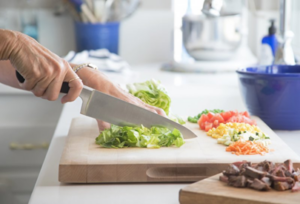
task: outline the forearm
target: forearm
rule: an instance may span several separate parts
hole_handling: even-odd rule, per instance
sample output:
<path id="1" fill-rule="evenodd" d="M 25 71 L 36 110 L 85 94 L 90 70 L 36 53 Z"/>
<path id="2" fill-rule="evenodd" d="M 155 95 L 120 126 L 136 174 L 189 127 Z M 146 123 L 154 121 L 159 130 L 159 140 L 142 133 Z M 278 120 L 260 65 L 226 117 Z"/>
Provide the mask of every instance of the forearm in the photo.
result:
<path id="1" fill-rule="evenodd" d="M 18 32 L 8 30 L 0 29 L 0 60 L 9 60 L 11 55 L 13 51 L 17 51 L 15 45 L 16 47 L 17 43 L 14 43 L 17 41 L 18 37 Z"/>
<path id="2" fill-rule="evenodd" d="M 17 80 L 14 67 L 12 65 L 9 60 L 13 50 L 16 49 L 13 45 L 17 43 L 13 43 L 17 40 L 18 33 L 13 31 L 6 30 L 0 29 L 0 79 L 0 83 L 2 83 L 16 88 L 20 88 L 19 84 Z"/>

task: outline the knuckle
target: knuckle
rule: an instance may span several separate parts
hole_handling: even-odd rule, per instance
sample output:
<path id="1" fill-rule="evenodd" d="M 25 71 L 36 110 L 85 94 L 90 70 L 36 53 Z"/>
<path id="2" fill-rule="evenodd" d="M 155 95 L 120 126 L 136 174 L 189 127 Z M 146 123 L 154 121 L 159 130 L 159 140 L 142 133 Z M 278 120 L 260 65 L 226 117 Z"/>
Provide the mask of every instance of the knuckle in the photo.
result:
<path id="1" fill-rule="evenodd" d="M 53 73 L 53 69 L 52 68 L 49 68 L 45 69 L 44 73 L 45 71 L 45 76 L 51 76 Z"/>
<path id="2" fill-rule="evenodd" d="M 163 110 L 160 108 L 158 108 L 157 111 L 158 114 L 164 114 L 165 113 L 164 110 Z"/>
<path id="3" fill-rule="evenodd" d="M 32 74 L 32 78 L 35 79 L 40 79 L 41 75 L 41 72 L 37 70 L 35 70 Z"/>
<path id="4" fill-rule="evenodd" d="M 83 82 L 82 84 L 81 80 L 79 80 L 80 82 L 78 86 L 78 90 L 79 88 L 81 90 L 83 87 Z"/>
<path id="5" fill-rule="evenodd" d="M 62 65 L 66 67 L 70 66 L 69 65 L 69 64 L 66 60 L 62 59 L 60 60 Z"/>
<path id="6" fill-rule="evenodd" d="M 64 72 L 65 74 L 66 68 L 66 64 L 61 60 L 56 61 L 54 62 L 53 71 L 55 74 L 55 75 L 59 76 L 63 75 Z"/>
<path id="7" fill-rule="evenodd" d="M 79 82 L 75 84 L 77 85 L 74 87 L 76 90 L 81 90 L 83 87 L 83 82 L 82 84 L 81 80 L 75 80 Z"/>
<path id="8" fill-rule="evenodd" d="M 33 91 L 33 94 L 37 97 L 42 97 L 43 96 L 43 92 L 41 91 Z"/>
<path id="9" fill-rule="evenodd" d="M 62 75 L 63 71 L 64 72 L 62 68 L 58 67 L 55 67 L 54 70 L 55 74 L 58 76 Z"/>
<path id="10" fill-rule="evenodd" d="M 54 101 L 59 97 L 55 95 L 51 95 L 47 97 L 47 100 L 52 101 Z"/>

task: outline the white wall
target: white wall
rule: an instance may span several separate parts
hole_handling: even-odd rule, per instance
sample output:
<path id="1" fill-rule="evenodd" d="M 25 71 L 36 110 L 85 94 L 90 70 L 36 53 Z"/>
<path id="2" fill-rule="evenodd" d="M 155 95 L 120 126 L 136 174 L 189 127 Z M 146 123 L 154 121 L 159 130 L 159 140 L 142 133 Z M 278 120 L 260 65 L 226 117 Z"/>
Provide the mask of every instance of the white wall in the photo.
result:
<path id="1" fill-rule="evenodd" d="M 172 10 L 172 0 L 146 0 L 142 0 L 140 8 L 128 19 L 121 23 L 120 50 L 120 55 L 132 64 L 138 64 L 157 61 L 170 61 L 172 46 L 173 15 Z M 54 52 L 62 56 L 66 54 L 69 50 L 75 50 L 73 27 L 73 23 L 71 17 L 67 14 L 57 17 L 52 14 L 53 10 L 50 10 L 62 0 L 30 0 L 31 4 L 36 8 L 43 9 L 39 11 L 40 15 L 39 25 L 40 35 L 40 42 Z M 270 18 L 279 18 L 279 0 L 248 0 L 248 4 L 251 4 L 248 19 L 248 44 L 254 54 L 258 56 L 260 51 L 260 43 L 263 36 L 267 34 Z M 29 0 L 0 0 L 0 28 L 2 23 L 1 19 L 5 17 L 5 21 L 8 29 L 18 29 L 19 17 L 17 17 L 19 12 L 15 8 L 23 8 L 25 3 Z M 300 53 L 300 38 L 297 37 L 300 33 L 298 22 L 300 11 L 300 1 L 293 0 L 293 10 L 292 14 L 293 18 L 291 23 L 295 36 L 293 40 L 293 45 L 296 52 Z M 232 3 L 236 0 L 226 0 Z M 186 1 L 184 0 L 173 0 L 174 1 Z M 253 6 L 255 4 L 255 13 Z"/>
<path id="2" fill-rule="evenodd" d="M 141 5 L 133 15 L 121 22 L 120 35 L 120 45 L 119 54 L 131 64 L 138 64 L 152 62 L 168 61 L 171 56 L 173 20 L 173 14 L 171 9 L 172 5 L 172 0 L 166 0 L 162 1 L 158 0 L 142 0 Z M 73 21 L 70 15 L 66 13 L 60 16 L 53 16 L 53 7 L 60 1 L 56 0 L 51 0 L 52 4 L 49 4 L 50 0 L 31 0 L 30 6 L 33 2 L 37 2 L 34 7 L 37 8 L 38 14 L 39 38 L 40 43 L 52 51 L 61 56 L 66 55 L 71 50 L 75 50 L 75 43 L 73 27 Z M 6 29 L 20 30 L 20 9 L 24 7 L 24 1 L 16 0 L 8 1 L 0 0 L 0 26 L 1 28 L 4 20 Z"/>

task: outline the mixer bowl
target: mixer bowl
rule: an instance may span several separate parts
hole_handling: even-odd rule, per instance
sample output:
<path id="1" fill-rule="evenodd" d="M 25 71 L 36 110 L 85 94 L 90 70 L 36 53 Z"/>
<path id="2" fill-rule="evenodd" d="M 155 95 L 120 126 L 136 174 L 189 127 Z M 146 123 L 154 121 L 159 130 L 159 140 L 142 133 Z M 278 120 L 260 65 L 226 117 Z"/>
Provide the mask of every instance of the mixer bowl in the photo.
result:
<path id="1" fill-rule="evenodd" d="M 187 52 L 196 60 L 226 60 L 231 58 L 235 53 L 240 44 L 242 39 L 242 35 L 240 31 L 241 21 L 241 14 L 224 14 L 217 17 L 208 17 L 204 15 L 185 15 L 182 20 L 183 43 Z"/>

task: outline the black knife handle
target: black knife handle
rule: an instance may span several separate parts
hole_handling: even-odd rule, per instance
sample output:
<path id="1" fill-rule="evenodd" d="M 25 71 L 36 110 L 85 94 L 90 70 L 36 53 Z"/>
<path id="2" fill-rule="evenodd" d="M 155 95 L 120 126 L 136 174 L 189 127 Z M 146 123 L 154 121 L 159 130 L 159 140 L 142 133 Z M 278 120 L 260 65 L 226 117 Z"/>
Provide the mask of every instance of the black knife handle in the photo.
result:
<path id="1" fill-rule="evenodd" d="M 60 93 L 64 93 L 66 94 L 68 93 L 70 88 L 68 82 L 63 82 L 60 92 Z M 25 80 L 21 74 L 17 71 L 16 70 L 16 75 L 18 80 L 20 83 L 24 83 Z"/>

